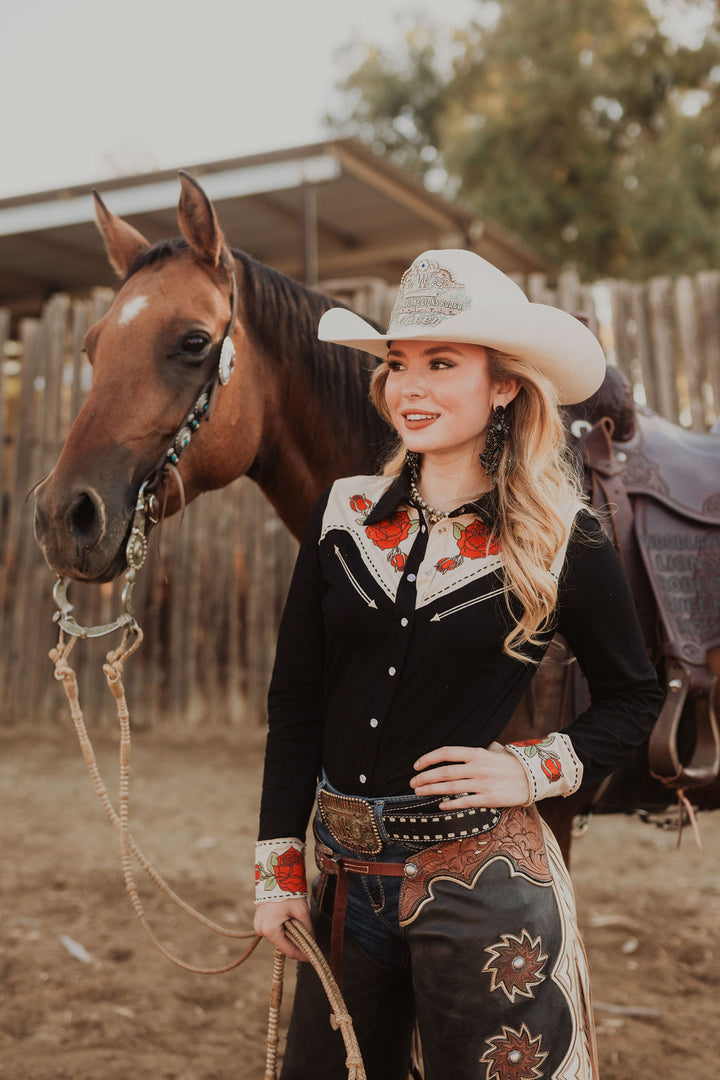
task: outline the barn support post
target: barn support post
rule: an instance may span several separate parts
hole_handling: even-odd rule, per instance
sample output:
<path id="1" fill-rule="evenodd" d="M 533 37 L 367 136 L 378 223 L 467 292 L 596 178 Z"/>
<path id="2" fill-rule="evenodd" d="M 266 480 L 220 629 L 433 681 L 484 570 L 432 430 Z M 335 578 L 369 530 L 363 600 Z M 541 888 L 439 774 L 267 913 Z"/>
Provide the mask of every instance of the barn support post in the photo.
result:
<path id="1" fill-rule="evenodd" d="M 317 201 L 317 188 L 313 185 L 305 185 L 303 190 L 303 275 L 305 284 L 310 287 L 317 287 L 319 280 L 318 212 Z"/>

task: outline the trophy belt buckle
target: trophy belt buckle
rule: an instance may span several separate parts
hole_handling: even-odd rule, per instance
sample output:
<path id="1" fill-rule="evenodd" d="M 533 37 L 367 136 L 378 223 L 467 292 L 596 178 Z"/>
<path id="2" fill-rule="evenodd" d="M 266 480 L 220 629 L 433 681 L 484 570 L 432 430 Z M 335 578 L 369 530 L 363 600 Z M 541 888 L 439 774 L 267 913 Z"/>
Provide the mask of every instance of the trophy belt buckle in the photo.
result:
<path id="1" fill-rule="evenodd" d="M 371 805 L 362 798 L 337 794 L 323 789 L 318 794 L 318 807 L 321 819 L 336 841 L 344 847 L 361 854 L 377 854 L 382 850 L 383 842 L 375 815 Z"/>

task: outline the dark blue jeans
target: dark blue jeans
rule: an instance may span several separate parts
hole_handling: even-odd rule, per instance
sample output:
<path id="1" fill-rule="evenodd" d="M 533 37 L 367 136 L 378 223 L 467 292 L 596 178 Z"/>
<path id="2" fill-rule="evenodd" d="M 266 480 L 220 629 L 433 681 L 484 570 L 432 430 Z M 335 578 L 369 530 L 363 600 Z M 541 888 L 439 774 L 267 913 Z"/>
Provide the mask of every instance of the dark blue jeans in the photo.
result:
<path id="1" fill-rule="evenodd" d="M 398 921 L 398 906 L 402 877 L 350 874 L 345 924 L 346 934 L 351 936 L 356 943 L 379 962 L 397 970 L 407 969 L 409 962 L 407 941 Z M 407 805 L 412 797 L 404 796 L 370 800 L 384 845 L 378 854 L 361 856 L 369 862 L 403 862 L 415 852 L 428 845 L 418 844 L 414 846 L 388 841 L 382 819 L 383 808 L 399 804 Z M 339 844 L 317 814 L 313 826 L 315 838 L 338 855 L 357 857 L 357 853 Z M 313 886 L 314 898 L 319 909 L 331 916 L 335 880 L 318 878 Z M 331 791 L 336 791 L 325 779 L 321 785 Z M 431 800 L 417 799 L 418 807 Z"/>

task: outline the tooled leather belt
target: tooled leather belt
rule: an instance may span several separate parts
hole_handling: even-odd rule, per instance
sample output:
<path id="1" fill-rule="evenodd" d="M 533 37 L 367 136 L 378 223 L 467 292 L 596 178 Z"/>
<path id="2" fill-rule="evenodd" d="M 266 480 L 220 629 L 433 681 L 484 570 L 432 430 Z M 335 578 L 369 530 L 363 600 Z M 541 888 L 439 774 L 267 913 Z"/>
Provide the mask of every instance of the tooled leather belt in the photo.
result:
<path id="1" fill-rule="evenodd" d="M 384 807 L 381 814 L 383 827 L 387 840 L 391 842 L 416 844 L 435 843 L 483 833 L 495 827 L 500 818 L 501 808 L 470 807 L 459 810 L 439 811 L 438 805 L 445 797 L 440 797 L 427 801 L 409 800 L 407 804 L 393 803 Z M 381 835 L 372 801 L 356 796 L 347 796 L 321 788 L 318 794 L 318 807 L 321 819 L 332 835 L 344 847 L 361 855 L 377 855 L 386 841 Z"/>

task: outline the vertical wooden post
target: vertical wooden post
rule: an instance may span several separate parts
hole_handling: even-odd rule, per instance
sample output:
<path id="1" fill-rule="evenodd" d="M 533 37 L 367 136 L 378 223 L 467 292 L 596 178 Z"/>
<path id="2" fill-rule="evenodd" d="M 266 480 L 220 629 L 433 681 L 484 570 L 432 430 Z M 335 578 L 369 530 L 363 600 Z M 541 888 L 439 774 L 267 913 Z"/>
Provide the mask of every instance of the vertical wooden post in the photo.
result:
<path id="1" fill-rule="evenodd" d="M 644 283 L 631 285 L 631 310 L 636 329 L 636 342 L 637 358 L 642 379 L 646 403 L 650 408 L 657 412 L 659 408 L 658 403 L 658 393 L 654 371 L 652 340 L 650 330 L 647 287 Z"/>
<path id="2" fill-rule="evenodd" d="M 698 274 L 695 279 L 697 287 L 699 334 L 702 343 L 703 365 L 703 374 L 708 395 L 711 400 L 707 405 L 707 413 L 706 422 L 711 426 L 720 416 L 720 271 L 705 271 Z"/>
<path id="3" fill-rule="evenodd" d="M 319 280 L 318 216 L 316 187 L 308 184 L 303 189 L 303 257 L 304 279 L 305 284 L 311 287 L 316 287 Z"/>
<path id="4" fill-rule="evenodd" d="M 677 349 L 672 300 L 672 286 L 668 277 L 655 277 L 649 281 L 649 303 L 653 349 L 655 360 L 655 378 L 659 411 L 667 419 L 674 423 L 678 423 L 679 413 L 679 403 L 675 365 L 675 357 Z"/>
<path id="5" fill-rule="evenodd" d="M 611 283 L 610 291 L 612 318 L 613 336 L 615 352 L 615 362 L 618 368 L 633 382 L 632 362 L 632 352 L 628 334 L 628 299 L 629 287 L 627 282 L 621 281 L 615 281 Z"/>
<path id="6" fill-rule="evenodd" d="M 0 500 L 3 500 L 5 493 L 5 484 L 4 480 L 6 455 L 5 454 L 5 385 L 4 362 L 5 358 L 4 349 L 5 343 L 8 339 L 10 331 L 10 310 L 0 308 Z M 0 502 L 0 522 L 4 516 L 4 508 Z"/>
<path id="7" fill-rule="evenodd" d="M 698 331 L 698 319 L 692 279 L 687 276 L 682 276 L 675 282 L 675 293 L 681 360 L 687 389 L 688 403 L 692 429 L 698 432 L 705 432 L 703 392 L 701 370 L 700 343 Z"/>

